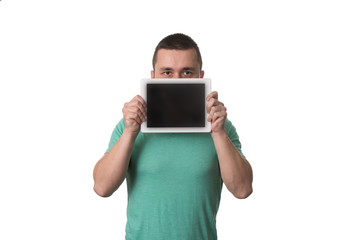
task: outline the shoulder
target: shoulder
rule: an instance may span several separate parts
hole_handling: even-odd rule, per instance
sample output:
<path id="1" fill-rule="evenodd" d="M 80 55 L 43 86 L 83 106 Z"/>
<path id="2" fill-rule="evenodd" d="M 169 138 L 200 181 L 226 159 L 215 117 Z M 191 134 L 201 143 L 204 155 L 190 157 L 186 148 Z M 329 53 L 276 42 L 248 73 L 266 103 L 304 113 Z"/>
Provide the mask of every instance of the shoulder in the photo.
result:
<path id="1" fill-rule="evenodd" d="M 225 129 L 229 138 L 234 145 L 240 153 L 240 154 L 244 155 L 241 150 L 241 145 L 238 134 L 235 127 L 230 120 L 226 119 L 225 125 Z"/>
<path id="2" fill-rule="evenodd" d="M 237 131 L 235 127 L 229 119 L 226 119 L 225 125 L 225 129 L 229 138 L 232 140 L 237 140 L 239 137 Z"/>
<path id="3" fill-rule="evenodd" d="M 112 133 L 108 147 L 108 150 L 107 148 L 106 152 L 110 151 L 110 150 L 114 144 L 115 144 L 122 134 L 125 126 L 124 121 L 122 118 L 117 124 L 114 129 Z"/>
<path id="4" fill-rule="evenodd" d="M 114 129 L 113 130 L 111 139 L 113 140 L 115 139 L 117 140 L 121 136 L 123 132 L 125 127 L 124 121 L 122 118 L 116 125 Z"/>
<path id="5" fill-rule="evenodd" d="M 225 129 L 227 132 L 228 133 L 233 131 L 237 131 L 236 130 L 234 126 L 231 121 L 227 118 L 225 122 Z"/>
<path id="6" fill-rule="evenodd" d="M 114 130 L 121 134 L 122 134 L 125 127 L 124 119 L 122 119 L 116 124 L 118 125 L 116 125 Z"/>

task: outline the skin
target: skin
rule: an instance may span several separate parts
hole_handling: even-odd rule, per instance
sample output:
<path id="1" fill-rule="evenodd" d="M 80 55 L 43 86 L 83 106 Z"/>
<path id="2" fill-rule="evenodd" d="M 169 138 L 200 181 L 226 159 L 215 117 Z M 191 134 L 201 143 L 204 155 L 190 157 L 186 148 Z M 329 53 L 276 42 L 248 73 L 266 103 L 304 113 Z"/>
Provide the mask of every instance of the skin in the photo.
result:
<path id="1" fill-rule="evenodd" d="M 125 103 L 122 109 L 125 127 L 122 135 L 109 152 L 105 154 L 96 164 L 94 170 L 94 189 L 97 194 L 103 197 L 111 196 L 123 182 L 125 178 L 135 140 L 140 130 L 141 123 L 146 121 L 146 104 L 144 100 L 141 96 L 137 95 L 129 102 Z M 253 176 L 251 166 L 244 156 L 239 153 L 228 137 L 225 128 L 225 121 L 227 117 L 226 108 L 223 103 L 218 100 L 218 94 L 215 90 L 207 96 L 207 111 L 209 114 L 208 121 L 211 122 L 212 136 L 218 157 L 221 175 L 224 183 L 230 192 L 237 198 L 247 198 L 252 192 L 252 186 Z M 183 50 L 174 50 L 160 49 L 157 54 L 157 61 L 155 65 L 155 69 L 151 71 L 151 78 L 203 78 L 204 74 L 197 60 L 197 55 L 195 49 Z"/>

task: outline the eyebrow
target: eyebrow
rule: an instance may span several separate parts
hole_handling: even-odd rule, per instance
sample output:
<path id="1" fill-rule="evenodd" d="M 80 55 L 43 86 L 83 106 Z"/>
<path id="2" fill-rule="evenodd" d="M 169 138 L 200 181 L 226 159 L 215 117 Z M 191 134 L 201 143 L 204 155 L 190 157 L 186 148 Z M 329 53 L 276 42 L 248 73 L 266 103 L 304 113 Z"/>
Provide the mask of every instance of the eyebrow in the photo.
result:
<path id="1" fill-rule="evenodd" d="M 195 68 L 190 67 L 186 67 L 182 69 L 182 71 L 191 70 L 191 71 L 195 71 Z"/>
<path id="2" fill-rule="evenodd" d="M 160 68 L 160 71 L 170 71 L 174 69 L 167 67 L 166 67 L 164 68 Z"/>

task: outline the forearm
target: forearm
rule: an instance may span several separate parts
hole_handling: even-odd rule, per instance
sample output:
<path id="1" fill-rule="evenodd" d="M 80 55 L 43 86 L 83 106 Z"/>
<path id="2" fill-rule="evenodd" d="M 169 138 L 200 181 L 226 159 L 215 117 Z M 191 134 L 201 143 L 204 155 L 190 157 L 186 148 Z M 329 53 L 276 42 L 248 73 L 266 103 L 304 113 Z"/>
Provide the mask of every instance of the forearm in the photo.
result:
<path id="1" fill-rule="evenodd" d="M 228 137 L 225 131 L 219 132 L 211 132 L 212 136 L 215 146 L 219 161 L 221 176 L 225 185 L 234 196 L 238 198 L 245 198 L 252 193 L 252 181 L 253 179 L 251 166 L 244 156 L 241 155 L 232 143 Z"/>
<path id="2" fill-rule="evenodd" d="M 113 192 L 117 190 L 124 180 L 126 176 L 126 174 L 130 160 L 131 154 L 137 134 L 124 131 L 120 138 L 114 145 L 108 153 L 107 153 L 99 160 L 94 169 L 93 178 L 94 176 L 94 189 L 97 194 L 101 196 L 106 197 L 110 196 Z"/>

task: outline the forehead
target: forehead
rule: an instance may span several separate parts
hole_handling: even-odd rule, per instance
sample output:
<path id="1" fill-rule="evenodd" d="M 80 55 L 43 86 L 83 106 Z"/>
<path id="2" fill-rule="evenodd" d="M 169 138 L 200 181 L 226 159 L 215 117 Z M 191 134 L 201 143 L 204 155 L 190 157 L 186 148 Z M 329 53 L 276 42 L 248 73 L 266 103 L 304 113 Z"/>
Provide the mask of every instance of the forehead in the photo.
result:
<path id="1" fill-rule="evenodd" d="M 188 67 L 198 67 L 199 64 L 197 58 L 197 54 L 195 49 L 180 50 L 176 50 L 160 49 L 157 53 L 157 60 L 155 66 L 160 68 L 163 67 L 177 68 Z"/>

